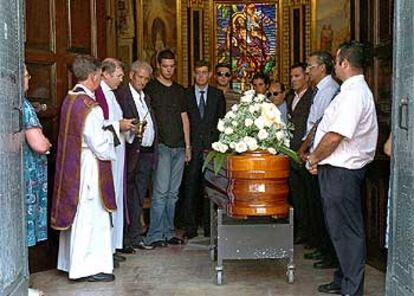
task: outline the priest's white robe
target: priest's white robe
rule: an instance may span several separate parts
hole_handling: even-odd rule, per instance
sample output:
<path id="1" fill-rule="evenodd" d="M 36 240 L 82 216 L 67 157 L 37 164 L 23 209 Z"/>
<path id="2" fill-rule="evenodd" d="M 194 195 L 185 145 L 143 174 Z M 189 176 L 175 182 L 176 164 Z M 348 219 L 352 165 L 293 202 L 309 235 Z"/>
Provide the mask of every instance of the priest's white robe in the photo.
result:
<path id="1" fill-rule="evenodd" d="M 110 215 L 104 208 L 101 199 L 98 178 L 98 163 L 97 159 L 106 160 L 116 160 L 115 149 L 113 142 L 113 134 L 109 131 L 104 131 L 102 128 L 104 123 L 103 110 L 99 107 L 94 107 L 88 115 L 85 120 L 82 143 L 81 160 L 80 185 L 80 191 L 77 211 L 72 226 L 67 230 L 61 231 L 60 235 L 58 259 L 58 269 L 68 272 L 70 279 L 76 279 L 89 276 L 100 273 L 112 273 L 113 267 Z M 89 96 L 94 98 L 94 94 L 84 87 L 78 84 L 75 88 L 81 86 Z"/>
<path id="2" fill-rule="evenodd" d="M 111 161 L 117 207 L 117 211 L 112 214 L 112 221 L 113 225 L 112 232 L 112 250 L 114 254 L 116 249 L 122 249 L 123 245 L 124 208 L 124 176 L 125 154 L 125 147 L 126 137 L 124 133 L 116 133 L 121 144 L 115 147 L 116 155 L 116 160 Z M 105 126 L 110 125 L 117 126 L 116 131 L 119 131 L 119 122 L 123 117 L 123 113 L 121 108 L 117 101 L 112 89 L 103 81 L 101 81 L 101 87 L 105 97 L 108 107 L 109 115 L 107 120 L 105 120 Z"/>

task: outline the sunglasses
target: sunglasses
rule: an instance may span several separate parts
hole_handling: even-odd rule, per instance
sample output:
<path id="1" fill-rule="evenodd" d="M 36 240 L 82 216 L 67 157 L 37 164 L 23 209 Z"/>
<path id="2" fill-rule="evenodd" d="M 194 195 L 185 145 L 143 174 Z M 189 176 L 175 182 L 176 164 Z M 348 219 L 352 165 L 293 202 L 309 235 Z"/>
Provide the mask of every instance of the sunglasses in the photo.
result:
<path id="1" fill-rule="evenodd" d="M 283 92 L 279 92 L 275 91 L 276 92 L 269 92 L 267 93 L 267 97 L 276 96 L 277 96 Z"/>
<path id="2" fill-rule="evenodd" d="M 220 77 L 223 77 L 224 76 L 228 78 L 231 77 L 231 73 L 229 72 L 217 72 L 216 75 Z"/>

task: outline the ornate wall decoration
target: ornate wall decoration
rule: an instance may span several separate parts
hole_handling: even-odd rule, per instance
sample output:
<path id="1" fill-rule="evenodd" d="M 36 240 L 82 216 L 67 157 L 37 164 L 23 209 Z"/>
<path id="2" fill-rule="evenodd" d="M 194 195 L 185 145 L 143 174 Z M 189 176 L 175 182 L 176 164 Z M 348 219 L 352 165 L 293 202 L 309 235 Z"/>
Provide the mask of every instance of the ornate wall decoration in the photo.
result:
<path id="1" fill-rule="evenodd" d="M 251 2 L 246 4 L 234 1 L 214 1 L 213 10 L 214 21 L 213 22 L 213 57 L 214 63 L 230 63 L 233 70 L 233 87 L 242 90 L 246 89 L 248 83 L 255 72 L 262 71 L 269 74 L 271 77 L 278 76 L 279 70 L 279 29 L 278 18 L 279 8 L 278 1 L 262 1 L 253 3 Z"/>
<path id="2" fill-rule="evenodd" d="M 351 27 L 350 4 L 350 0 L 340 0 L 336 1 L 335 5 L 331 5 L 331 0 L 318 0 L 316 7 L 316 18 L 315 35 L 313 36 L 313 48 L 315 49 L 327 51 L 334 55 L 340 44 L 350 39 L 351 37 Z"/>
<path id="3" fill-rule="evenodd" d="M 182 82 L 182 36 L 181 31 L 182 27 L 181 12 L 181 0 L 139 0 L 137 7 L 137 21 L 138 37 L 137 41 L 138 47 L 138 58 L 147 61 L 155 68 L 156 62 L 156 55 L 158 51 L 164 48 L 170 48 L 177 54 L 177 77 L 178 81 Z"/>

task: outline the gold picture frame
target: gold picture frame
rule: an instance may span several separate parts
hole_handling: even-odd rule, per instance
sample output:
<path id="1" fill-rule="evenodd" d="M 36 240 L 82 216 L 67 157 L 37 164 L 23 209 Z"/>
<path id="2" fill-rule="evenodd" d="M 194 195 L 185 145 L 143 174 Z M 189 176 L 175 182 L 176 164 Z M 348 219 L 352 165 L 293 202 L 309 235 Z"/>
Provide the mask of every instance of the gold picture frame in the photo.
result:
<path id="1" fill-rule="evenodd" d="M 182 84 L 183 79 L 183 75 L 182 71 L 183 67 L 182 36 L 182 0 L 138 0 L 136 7 L 137 23 L 136 21 L 137 35 L 137 53 L 138 59 L 148 62 L 153 66 L 155 66 L 154 62 L 157 51 L 163 48 L 170 48 L 175 52 L 177 65 L 176 69 L 177 81 Z M 172 5 L 175 5 L 175 9 L 171 9 Z M 171 26 L 172 23 L 176 26 Z"/>

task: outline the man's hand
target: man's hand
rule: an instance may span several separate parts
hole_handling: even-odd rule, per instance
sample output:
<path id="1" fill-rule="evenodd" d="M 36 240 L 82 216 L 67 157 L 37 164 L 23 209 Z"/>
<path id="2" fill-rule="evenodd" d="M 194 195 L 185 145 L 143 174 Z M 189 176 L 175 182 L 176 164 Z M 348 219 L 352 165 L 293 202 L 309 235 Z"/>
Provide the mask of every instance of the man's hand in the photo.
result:
<path id="1" fill-rule="evenodd" d="M 191 161 L 192 153 L 191 146 L 187 146 L 185 149 L 185 162 L 188 163 Z"/>
<path id="2" fill-rule="evenodd" d="M 122 119 L 119 121 L 120 131 L 122 132 L 132 130 L 132 132 L 135 128 L 135 124 L 134 126 L 133 121 L 136 119 Z"/>
<path id="3" fill-rule="evenodd" d="M 317 175 L 317 162 L 314 160 L 313 160 L 311 155 L 308 155 L 306 158 L 306 162 L 305 166 L 309 173 L 313 175 Z"/>

